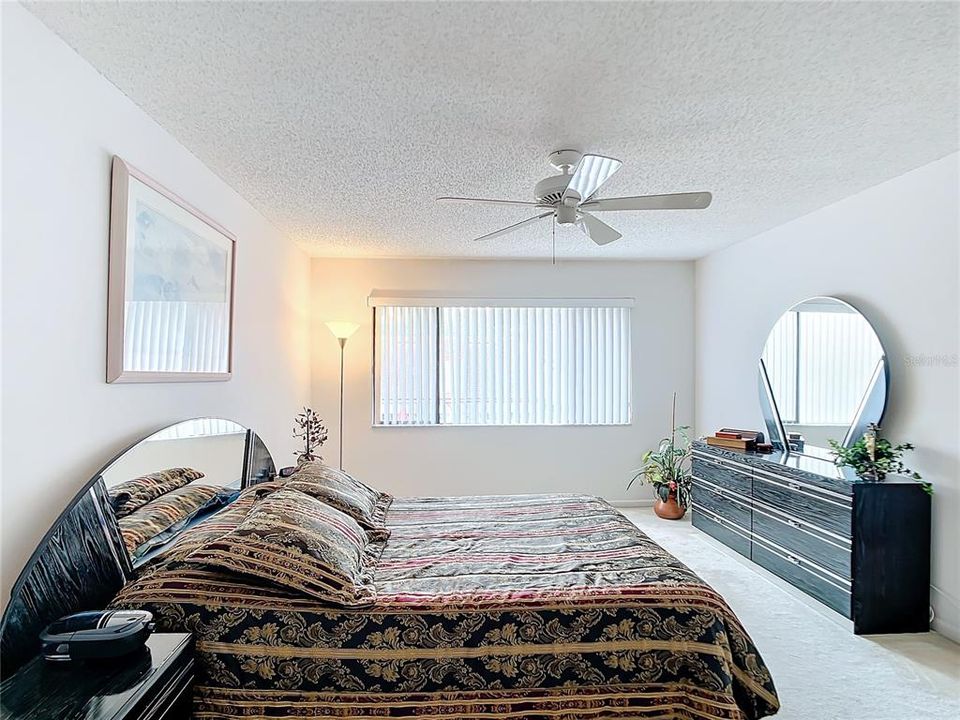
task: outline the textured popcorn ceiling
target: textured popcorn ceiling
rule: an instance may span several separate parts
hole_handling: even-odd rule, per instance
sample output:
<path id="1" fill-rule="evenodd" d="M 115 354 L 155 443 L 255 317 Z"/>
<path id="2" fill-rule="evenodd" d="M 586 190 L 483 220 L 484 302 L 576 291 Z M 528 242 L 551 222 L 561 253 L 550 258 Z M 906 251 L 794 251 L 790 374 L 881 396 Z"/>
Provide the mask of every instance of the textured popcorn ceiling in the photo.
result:
<path id="1" fill-rule="evenodd" d="M 30 3 L 31 10 L 270 219 L 315 255 L 549 257 L 550 223 L 481 244 L 469 239 L 527 217 L 525 209 L 440 206 L 433 198 L 447 193 L 532 200 L 533 183 L 552 173 L 544 158 L 554 149 L 570 147 L 619 157 L 626 165 L 602 191 L 605 196 L 701 190 L 714 192 L 714 206 L 701 212 L 604 213 L 603 218 L 625 235 L 620 242 L 599 249 L 572 228 L 558 231 L 558 253 L 570 257 L 696 257 L 767 229 L 948 154 L 958 148 L 958 5 L 954 3 L 263 3 Z"/>

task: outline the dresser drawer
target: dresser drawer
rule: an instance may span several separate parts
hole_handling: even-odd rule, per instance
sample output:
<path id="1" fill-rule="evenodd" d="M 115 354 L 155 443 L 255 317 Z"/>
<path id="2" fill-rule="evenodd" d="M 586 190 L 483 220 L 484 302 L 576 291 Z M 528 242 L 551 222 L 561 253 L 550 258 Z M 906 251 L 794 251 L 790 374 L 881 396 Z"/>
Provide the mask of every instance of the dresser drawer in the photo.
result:
<path id="1" fill-rule="evenodd" d="M 693 475 L 695 479 L 701 479 L 721 488 L 731 490 L 745 497 L 750 497 L 752 485 L 750 471 L 737 469 L 714 460 L 695 455 L 692 464 Z"/>
<path id="2" fill-rule="evenodd" d="M 751 559 L 756 563 L 848 618 L 851 616 L 851 594 L 849 586 L 830 577 L 810 563 L 782 549 L 770 546 L 761 538 L 754 536 Z"/>
<path id="3" fill-rule="evenodd" d="M 753 533 L 778 545 L 846 579 L 851 578 L 851 547 L 849 542 L 824 533 L 808 523 L 784 516 L 758 504 L 753 508 Z"/>
<path id="4" fill-rule="evenodd" d="M 923 632 L 929 625 L 931 499 L 920 486 L 908 479 L 889 479 L 882 483 L 854 482 L 847 473 L 838 473 L 831 463 L 815 458 L 774 453 L 768 456 L 752 453 L 740 453 L 694 441 L 691 514 L 694 526 L 851 620 L 855 633 Z"/>
<path id="5" fill-rule="evenodd" d="M 724 490 L 702 479 L 694 480 L 692 491 L 692 498 L 694 506 L 701 507 L 724 519 L 731 521 L 748 531 L 751 527 L 751 511 L 749 499 L 728 490 Z"/>
<path id="6" fill-rule="evenodd" d="M 844 538 L 851 538 L 851 498 L 815 488 L 796 481 L 777 478 L 759 472 L 754 474 L 753 496 L 758 502 L 771 506 L 777 510 Z"/>
<path id="7" fill-rule="evenodd" d="M 735 527 L 731 522 L 720 517 L 703 508 L 695 506 L 692 509 L 692 524 L 696 527 L 747 558 L 751 557 L 751 544 L 749 533 L 740 528 Z"/>

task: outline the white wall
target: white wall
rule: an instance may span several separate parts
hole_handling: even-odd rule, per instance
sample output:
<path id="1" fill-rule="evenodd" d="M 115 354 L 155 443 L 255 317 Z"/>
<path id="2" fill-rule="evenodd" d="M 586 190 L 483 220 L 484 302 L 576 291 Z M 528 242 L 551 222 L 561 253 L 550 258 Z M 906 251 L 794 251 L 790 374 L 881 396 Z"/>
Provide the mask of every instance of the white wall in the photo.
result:
<path id="1" fill-rule="evenodd" d="M 167 468 L 184 467 L 195 469 L 205 474 L 196 483 L 221 487 L 239 483 L 243 476 L 243 467 L 246 444 L 246 432 L 155 440 L 140 443 L 116 461 L 102 476 L 106 487 L 110 488 L 139 476 L 159 471 Z"/>
<path id="2" fill-rule="evenodd" d="M 115 452 L 145 434 L 171 422 L 198 415 L 224 416 L 255 428 L 279 459 L 292 452 L 292 417 L 309 394 L 309 261 L 242 199 L 128 99 L 18 4 L 2 3 L 2 163 L 3 185 L 2 250 L 2 532 L 2 596 L 4 605 L 11 586 L 39 539 L 78 488 Z M 105 384 L 105 337 L 110 159 L 115 152 L 188 200 L 238 236 L 234 379 L 225 383 L 134 385 Z"/>
<path id="3" fill-rule="evenodd" d="M 891 392 L 883 430 L 892 440 L 913 442 L 918 448 L 908 459 L 908 464 L 934 483 L 933 518 L 933 600 L 938 618 L 934 627 L 960 641 L 960 485 L 958 347 L 960 300 L 958 293 L 958 196 L 958 155 L 954 154 L 696 262 L 696 425 L 699 433 L 711 433 L 722 425 L 763 427 L 756 398 L 756 363 L 770 328 L 785 309 L 806 297 L 831 294 L 853 303 L 875 326 L 891 361 Z"/>
<path id="4" fill-rule="evenodd" d="M 326 456 L 336 460 L 337 345 L 321 323 L 328 319 L 357 320 L 363 329 L 347 344 L 345 466 L 362 478 L 401 495 L 556 491 L 593 492 L 613 500 L 647 498 L 649 491 L 623 489 L 631 468 L 668 428 L 670 393 L 679 390 L 681 423 L 694 416 L 694 339 L 696 330 L 696 427 L 702 434 L 724 424 L 758 426 L 754 366 L 768 330 L 783 309 L 810 295 L 837 295 L 855 304 L 875 323 L 890 355 L 893 374 L 887 433 L 918 445 L 912 464 L 935 483 L 934 596 L 940 630 L 960 639 L 958 544 L 958 301 L 957 155 L 944 159 L 697 262 L 695 299 L 692 263 L 657 263 L 425 261 L 308 260 L 233 191 L 20 6 L 3 2 L 2 315 L 2 449 L 0 595 L 2 602 L 38 539 L 77 489 L 113 452 L 160 426 L 194 415 L 228 416 L 259 430 L 281 466 L 292 459 L 291 415 L 309 399 L 332 427 Z M 630 295 L 638 298 L 634 316 L 634 423 L 631 427 L 371 428 L 371 325 L 365 298 L 374 288 L 505 295 Z M 234 379 L 227 383 L 168 385 L 108 385 L 104 382 L 109 163 L 114 152 L 154 177 L 239 235 Z"/>
<path id="5" fill-rule="evenodd" d="M 679 421 L 692 421 L 693 347 L 693 263 L 585 262 L 485 261 L 314 259 L 312 281 L 313 305 L 313 406 L 327 423 L 332 435 L 322 454 L 333 463 L 337 458 L 338 345 L 323 323 L 335 319 L 356 321 L 363 326 L 346 345 L 344 467 L 365 481 L 400 495 L 448 495 L 538 492 L 590 492 L 614 500 L 649 500 L 651 490 L 641 487 L 626 491 L 625 485 L 644 452 L 669 431 L 671 393 L 679 391 Z M 592 297 L 629 296 L 637 298 L 633 314 L 633 424 L 629 426 L 577 427 L 372 427 L 372 314 L 365 300 L 373 289 L 444 292 L 473 296 Z"/>

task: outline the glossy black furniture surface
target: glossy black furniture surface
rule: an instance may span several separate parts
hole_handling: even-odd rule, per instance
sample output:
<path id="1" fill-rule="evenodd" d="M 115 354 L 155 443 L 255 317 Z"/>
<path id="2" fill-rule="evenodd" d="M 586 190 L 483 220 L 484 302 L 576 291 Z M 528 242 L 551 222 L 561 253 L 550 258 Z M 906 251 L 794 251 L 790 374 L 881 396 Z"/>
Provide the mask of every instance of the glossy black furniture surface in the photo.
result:
<path id="1" fill-rule="evenodd" d="M 13 588 L 0 628 L 0 676 L 5 677 L 40 651 L 39 633 L 48 624 L 59 618 L 77 611 L 104 608 L 129 579 L 132 569 L 102 480 L 98 477 L 80 491 L 43 539 Z"/>
<path id="2" fill-rule="evenodd" d="M 193 646 L 191 634 L 161 633 L 150 636 L 142 651 L 111 662 L 53 663 L 38 657 L 33 658 L 0 684 L 0 717 L 10 720 L 185 720 L 190 716 L 191 690 L 194 675 Z"/>
<path id="3" fill-rule="evenodd" d="M 766 455 L 722 449 L 695 441 L 693 452 L 692 524 L 853 621 L 855 634 L 922 632 L 929 630 L 930 546 L 931 500 L 921 485 L 908 479 L 891 478 L 879 483 L 859 482 L 823 459 L 777 453 Z"/>
<path id="4" fill-rule="evenodd" d="M 40 651 L 39 633 L 45 626 L 61 617 L 78 611 L 103 609 L 133 575 L 136 567 L 162 551 L 176 540 L 176 533 L 150 555 L 134 559 L 127 551 L 108 495 L 111 486 L 144 473 L 180 466 L 197 467 L 206 473 L 201 482 L 238 489 L 271 479 L 277 475 L 273 459 L 260 437 L 251 429 L 221 418 L 194 418 L 162 429 L 135 443 L 116 456 L 83 486 L 40 542 L 15 583 L 0 624 L 0 678 L 6 678 Z M 232 438 L 228 467 L 205 463 L 218 455 L 207 443 L 221 441 L 225 436 Z M 208 516 L 198 517 L 190 523 L 201 522 Z"/>

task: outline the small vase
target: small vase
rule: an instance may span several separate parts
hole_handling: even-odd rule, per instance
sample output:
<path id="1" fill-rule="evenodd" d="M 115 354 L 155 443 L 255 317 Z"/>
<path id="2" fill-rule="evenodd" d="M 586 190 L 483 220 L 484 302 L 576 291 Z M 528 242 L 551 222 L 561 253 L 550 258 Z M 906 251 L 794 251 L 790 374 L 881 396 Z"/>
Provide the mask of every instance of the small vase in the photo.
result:
<path id="1" fill-rule="evenodd" d="M 679 520 L 685 515 L 686 508 L 678 504 L 675 492 L 670 492 L 667 500 L 663 502 L 658 495 L 654 505 L 654 511 L 657 516 L 663 519 L 674 520 Z"/>

